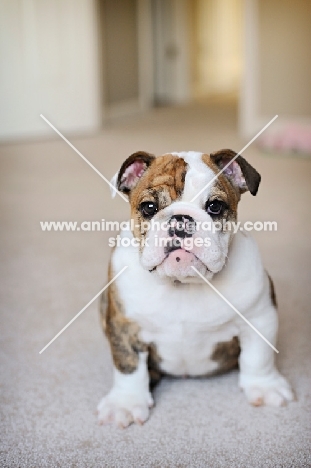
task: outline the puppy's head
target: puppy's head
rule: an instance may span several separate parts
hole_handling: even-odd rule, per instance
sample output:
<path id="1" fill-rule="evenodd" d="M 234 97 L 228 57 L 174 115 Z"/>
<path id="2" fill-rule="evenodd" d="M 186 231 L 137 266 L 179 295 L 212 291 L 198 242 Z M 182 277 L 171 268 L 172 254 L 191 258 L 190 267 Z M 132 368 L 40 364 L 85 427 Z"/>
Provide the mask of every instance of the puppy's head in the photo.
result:
<path id="1" fill-rule="evenodd" d="M 234 231 L 228 228 L 228 222 L 235 222 L 237 218 L 237 207 L 241 194 L 249 190 L 252 195 L 256 195 L 260 181 L 260 174 L 240 155 L 234 160 L 236 153 L 226 148 L 209 155 L 195 152 L 172 153 L 157 157 L 145 152 L 138 152 L 130 156 L 123 164 L 116 178 L 116 188 L 128 196 L 131 207 L 131 215 L 135 226 L 133 230 L 134 237 L 140 239 L 140 258 L 142 266 L 154 274 L 187 283 L 198 280 L 198 276 L 192 266 L 208 279 L 221 270 L 225 264 L 231 239 Z"/>

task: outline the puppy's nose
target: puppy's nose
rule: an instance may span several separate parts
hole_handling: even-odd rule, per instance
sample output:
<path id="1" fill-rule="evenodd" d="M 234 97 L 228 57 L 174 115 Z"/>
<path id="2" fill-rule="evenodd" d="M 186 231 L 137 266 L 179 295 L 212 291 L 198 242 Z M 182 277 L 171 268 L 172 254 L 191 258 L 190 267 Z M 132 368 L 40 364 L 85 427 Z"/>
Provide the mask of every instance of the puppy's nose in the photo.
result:
<path id="1" fill-rule="evenodd" d="M 178 238 L 192 237 L 195 231 L 195 223 L 194 219 L 190 216 L 186 215 L 175 215 L 170 218 L 169 222 L 169 226 L 168 233 L 170 237 L 180 237 Z"/>

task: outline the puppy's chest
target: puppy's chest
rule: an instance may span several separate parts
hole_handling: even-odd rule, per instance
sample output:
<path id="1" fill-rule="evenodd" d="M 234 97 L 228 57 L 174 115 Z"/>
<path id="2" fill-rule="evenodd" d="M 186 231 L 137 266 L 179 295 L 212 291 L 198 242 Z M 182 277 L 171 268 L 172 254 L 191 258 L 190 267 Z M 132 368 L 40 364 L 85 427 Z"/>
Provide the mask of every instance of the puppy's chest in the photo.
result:
<path id="1" fill-rule="evenodd" d="M 235 326 L 230 324 L 212 329 L 202 323 L 183 322 L 172 324 L 164 328 L 159 325 L 155 328 L 149 327 L 142 328 L 140 334 L 142 340 L 147 343 L 153 343 L 155 348 L 160 369 L 168 374 L 180 376 L 185 375 L 193 376 L 206 375 L 214 372 L 218 370 L 223 366 L 226 356 L 217 354 L 218 348 L 224 346 L 230 348 L 232 339 L 237 334 L 237 330 Z"/>
<path id="2" fill-rule="evenodd" d="M 222 364 L 219 359 L 215 357 L 215 351 L 220 343 L 230 343 L 233 337 L 238 335 L 238 330 L 234 324 L 235 312 L 228 306 L 215 294 L 206 296 L 202 287 L 194 285 L 190 288 L 171 288 L 167 287 L 147 288 L 132 288 L 133 293 L 139 290 L 139 294 L 126 296 L 124 302 L 126 315 L 140 327 L 140 337 L 143 342 L 154 345 L 157 363 L 161 370 L 171 375 L 189 375 L 193 376 L 204 375 L 218 371 Z"/>

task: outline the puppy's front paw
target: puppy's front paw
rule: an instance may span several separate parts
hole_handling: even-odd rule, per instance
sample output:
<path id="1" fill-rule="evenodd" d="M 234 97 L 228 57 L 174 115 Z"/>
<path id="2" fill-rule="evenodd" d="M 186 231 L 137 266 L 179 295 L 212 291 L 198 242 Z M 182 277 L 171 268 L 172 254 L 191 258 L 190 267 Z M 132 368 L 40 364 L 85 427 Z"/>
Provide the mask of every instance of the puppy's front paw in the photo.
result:
<path id="1" fill-rule="evenodd" d="M 100 424 L 106 424 L 113 423 L 121 428 L 126 428 L 133 422 L 141 425 L 146 422 L 149 416 L 149 410 L 154 404 L 153 399 L 150 393 L 146 392 L 143 394 L 128 394 L 112 389 L 109 394 L 102 399 L 97 407 L 98 413 L 98 419 Z"/>
<path id="2" fill-rule="evenodd" d="M 288 382 L 283 376 L 276 372 L 275 374 L 262 377 L 240 375 L 240 386 L 244 391 L 249 403 L 255 406 L 260 406 L 264 405 L 277 407 L 284 406 L 289 402 L 294 400 L 294 395 Z"/>

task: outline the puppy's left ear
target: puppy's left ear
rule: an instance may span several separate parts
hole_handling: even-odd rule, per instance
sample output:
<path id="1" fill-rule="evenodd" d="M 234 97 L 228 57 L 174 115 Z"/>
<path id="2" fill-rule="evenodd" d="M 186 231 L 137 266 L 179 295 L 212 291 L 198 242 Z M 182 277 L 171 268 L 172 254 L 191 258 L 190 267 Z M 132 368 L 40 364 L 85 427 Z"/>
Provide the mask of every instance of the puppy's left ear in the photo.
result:
<path id="1" fill-rule="evenodd" d="M 252 195 L 255 196 L 258 190 L 261 179 L 260 175 L 240 154 L 235 160 L 230 163 L 231 160 L 234 159 L 237 153 L 229 149 L 224 149 L 210 154 L 211 159 L 218 167 L 220 169 L 227 168 L 222 172 L 230 181 L 233 185 L 239 189 L 240 193 L 245 193 L 248 189 Z"/>

